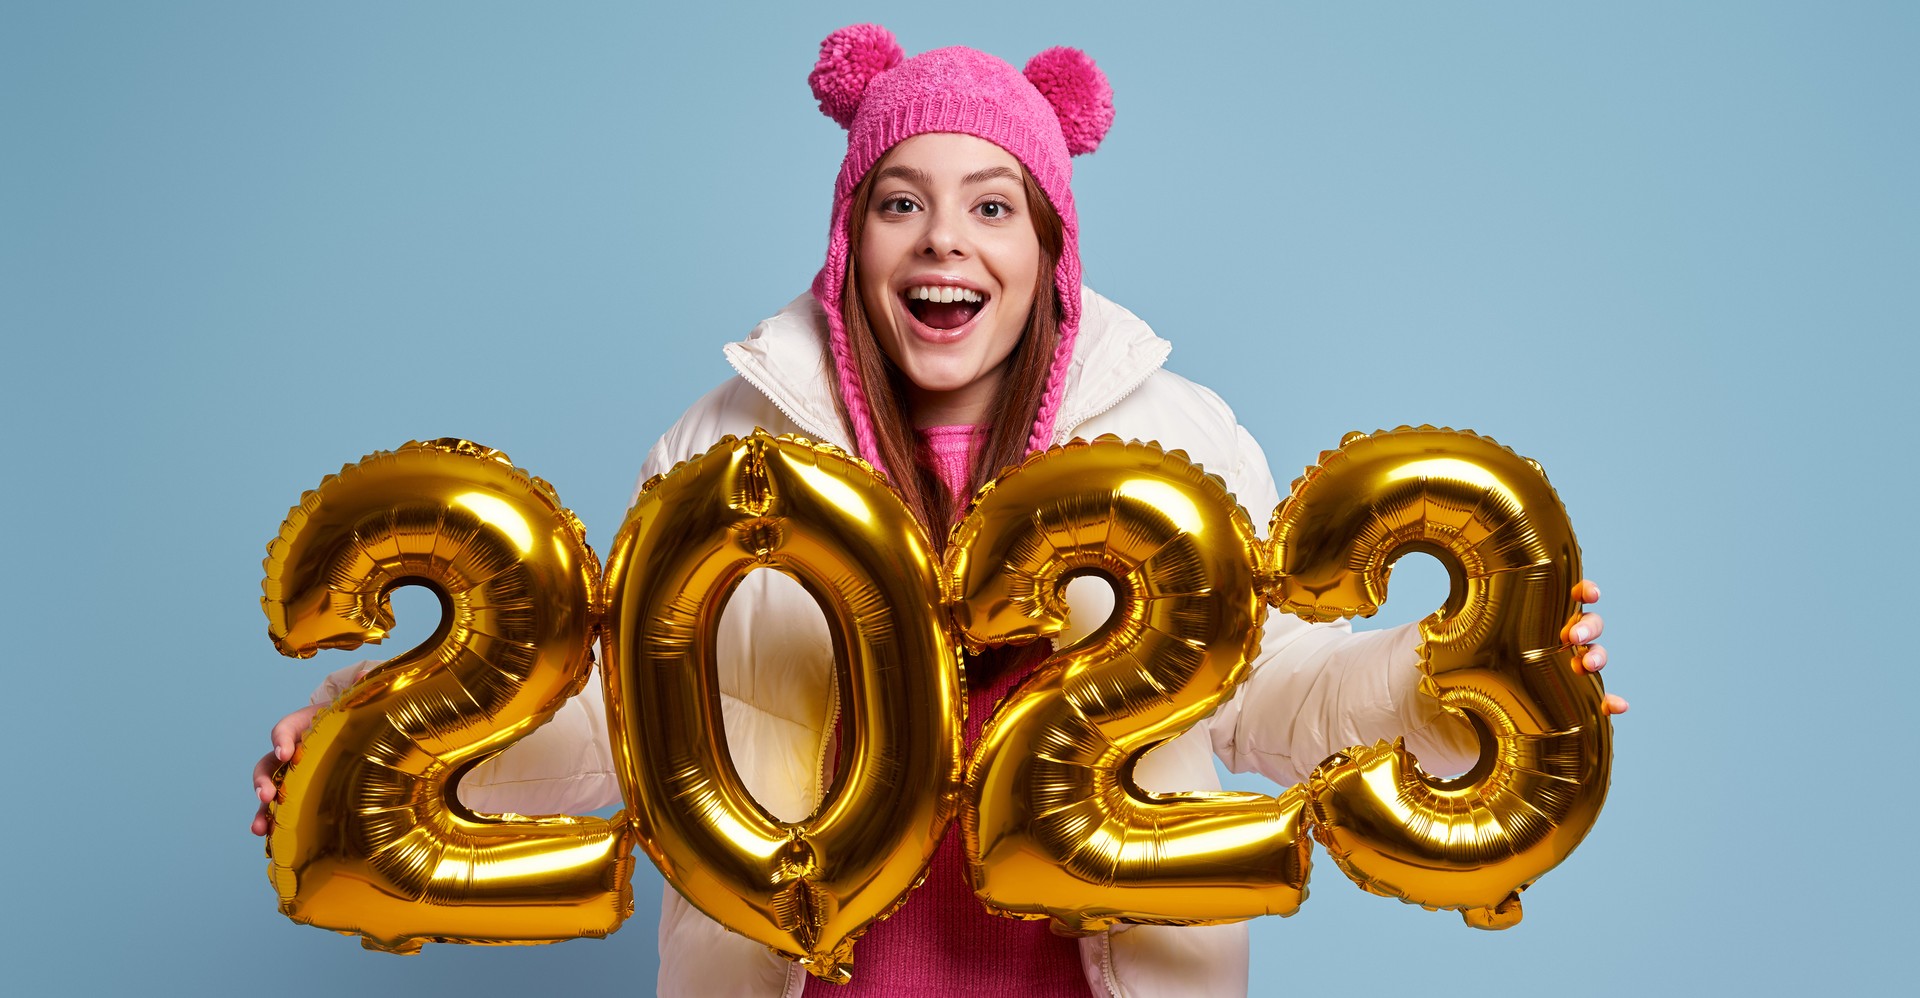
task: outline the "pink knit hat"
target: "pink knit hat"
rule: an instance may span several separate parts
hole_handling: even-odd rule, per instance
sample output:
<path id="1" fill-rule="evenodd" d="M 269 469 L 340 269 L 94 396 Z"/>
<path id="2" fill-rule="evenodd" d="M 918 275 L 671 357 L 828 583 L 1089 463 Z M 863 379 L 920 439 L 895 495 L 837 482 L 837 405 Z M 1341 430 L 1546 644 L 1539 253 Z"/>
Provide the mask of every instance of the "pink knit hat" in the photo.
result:
<path id="1" fill-rule="evenodd" d="M 881 466 L 866 393 L 851 358 L 841 313 L 848 259 L 850 200 L 855 187 L 890 148 L 911 136 L 932 132 L 964 133 L 991 141 L 1016 157 L 1033 176 L 1063 221 L 1064 243 L 1054 279 L 1064 315 L 1044 397 L 1029 440 L 1029 451 L 1049 447 L 1082 312 L 1076 214 L 1070 186 L 1070 156 L 1094 151 L 1113 120 L 1112 91 L 1103 73 L 1080 51 L 1058 46 L 1030 59 L 1023 74 L 996 57 L 965 47 L 942 48 L 908 59 L 888 29 L 865 23 L 836 30 L 822 42 L 820 57 L 808 80 L 823 112 L 849 130 L 848 152 L 836 181 L 827 257 L 812 286 L 831 326 L 830 347 L 860 457 Z"/>

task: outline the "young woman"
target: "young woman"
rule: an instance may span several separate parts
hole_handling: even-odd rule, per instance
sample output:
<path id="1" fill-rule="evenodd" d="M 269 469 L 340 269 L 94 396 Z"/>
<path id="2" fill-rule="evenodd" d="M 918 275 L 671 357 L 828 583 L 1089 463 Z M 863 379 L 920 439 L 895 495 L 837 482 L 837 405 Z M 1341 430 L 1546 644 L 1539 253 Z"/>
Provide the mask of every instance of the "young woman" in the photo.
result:
<path id="1" fill-rule="evenodd" d="M 1176 446 L 1223 479 L 1257 520 L 1281 499 L 1261 450 L 1217 395 L 1162 368 L 1170 347 L 1134 315 L 1081 286 L 1069 156 L 1094 149 L 1112 118 L 1106 79 L 1081 52 L 1053 48 L 1019 70 L 985 53 L 953 47 L 906 59 L 885 29 L 863 24 L 830 35 L 811 79 L 823 110 L 849 130 L 848 152 L 835 187 L 827 259 L 811 290 L 725 351 L 738 375 L 701 399 L 650 451 L 641 480 L 702 452 L 722 436 L 764 428 L 838 444 L 884 469 L 935 536 L 944 534 L 973 490 L 1028 453 L 1071 439 L 1109 433 Z M 1044 923 L 993 917 L 971 897 L 957 835 L 949 835 L 907 905 L 861 937 L 854 984 L 826 985 L 665 892 L 660 932 L 660 994 L 1237 994 L 1246 990 L 1246 926 L 1130 926 L 1076 940 L 1054 936 Z M 1414 627 L 1363 633 L 1271 614 L 1252 677 L 1214 717 L 1141 759 L 1134 778 L 1149 791 L 1217 789 L 1212 757 L 1291 785 L 1335 750 L 1400 736 L 1433 772 L 1465 769 L 1475 749 L 1471 733 L 1418 694 Z M 812 598 L 780 573 L 753 572 L 737 591 L 722 623 L 717 653 L 728 742 L 743 781 L 762 805 L 782 820 L 803 819 L 827 793 L 817 762 L 828 749 L 832 643 Z M 538 731 L 463 780 L 461 797 L 476 809 L 576 813 L 619 800 L 597 689 L 590 689 Z M 1042 645 L 969 659 L 969 745 L 994 707 L 1048 652 Z M 290 753 L 316 711 L 360 674 L 357 665 L 328 678 L 310 706 L 280 722 L 254 776 L 262 801 L 272 797 L 272 769 Z M 1112 597 L 1098 584 L 1069 591 L 1080 634 L 1107 617 Z M 1569 621 L 1567 636 L 1591 671 L 1605 664 L 1597 615 Z M 264 803 L 252 830 L 268 830 Z"/>

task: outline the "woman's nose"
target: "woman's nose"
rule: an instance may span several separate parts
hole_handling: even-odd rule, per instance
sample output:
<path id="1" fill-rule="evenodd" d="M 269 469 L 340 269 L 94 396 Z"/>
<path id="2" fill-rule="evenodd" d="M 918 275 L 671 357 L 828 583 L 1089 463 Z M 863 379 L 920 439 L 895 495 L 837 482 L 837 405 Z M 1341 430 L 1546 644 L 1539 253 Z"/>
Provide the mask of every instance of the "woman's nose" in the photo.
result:
<path id="1" fill-rule="evenodd" d="M 922 242 L 921 253 L 933 259 L 943 259 L 964 256 L 967 250 L 964 233 L 949 212 L 928 212 L 928 224 Z"/>

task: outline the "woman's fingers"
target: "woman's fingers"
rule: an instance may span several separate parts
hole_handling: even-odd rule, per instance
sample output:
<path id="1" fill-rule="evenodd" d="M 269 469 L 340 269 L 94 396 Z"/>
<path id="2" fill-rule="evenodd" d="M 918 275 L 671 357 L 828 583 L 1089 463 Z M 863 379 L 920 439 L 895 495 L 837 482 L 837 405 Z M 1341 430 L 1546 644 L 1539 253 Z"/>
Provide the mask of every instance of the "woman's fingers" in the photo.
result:
<path id="1" fill-rule="evenodd" d="M 250 826 L 251 833 L 257 836 L 265 836 L 271 830 L 271 819 L 269 805 L 276 793 L 273 777 L 280 764 L 276 752 L 269 752 L 257 762 L 253 772 L 254 787 L 259 803 Z"/>
<path id="2" fill-rule="evenodd" d="M 1595 613 L 1584 613 L 1567 627 L 1562 636 L 1566 644 L 1577 645 L 1587 644 L 1598 640 L 1603 632 L 1604 622 L 1600 615 Z"/>
<path id="3" fill-rule="evenodd" d="M 269 806 L 276 793 L 273 777 L 279 765 L 276 755 L 270 752 L 262 757 L 255 767 L 253 775 L 254 786 L 259 802 L 250 826 L 251 833 L 258 836 L 265 836 L 271 829 L 271 818 Z"/>
<path id="4" fill-rule="evenodd" d="M 270 736 L 274 755 L 279 761 L 284 762 L 292 757 L 293 752 L 310 727 L 314 716 L 320 708 L 316 706 L 310 706 L 288 714 L 275 725 Z"/>
<path id="5" fill-rule="evenodd" d="M 256 763 L 253 773 L 254 788 L 260 803 L 249 828 L 255 836 L 263 836 L 271 830 L 271 818 L 269 807 L 277 792 L 274 777 L 281 764 L 292 757 L 295 749 L 311 727 L 313 717 L 319 710 L 320 706 L 309 706 L 290 713 L 275 724 L 270 733 L 271 750 Z"/>
<path id="6" fill-rule="evenodd" d="M 1562 638 L 1565 643 L 1576 646 L 1587 645 L 1576 657 L 1577 666 L 1589 673 L 1600 672 L 1608 662 L 1605 648 L 1593 643 L 1599 639 L 1604 629 L 1604 620 L 1597 613 L 1583 613 L 1562 632 Z M 1594 603 L 1600 599 L 1600 588 L 1590 580 L 1582 579 L 1573 589 L 1573 598 L 1582 603 Z M 1609 713 L 1623 713 L 1628 707 L 1627 702 L 1619 697 L 1608 695 L 1606 706 Z"/>
<path id="7" fill-rule="evenodd" d="M 273 793 L 273 775 L 279 764 L 276 754 L 270 752 L 262 757 L 254 768 L 253 779 L 256 794 L 263 803 L 270 800 Z"/>
<path id="8" fill-rule="evenodd" d="M 1614 694 L 1606 694 L 1603 701 L 1603 708 L 1607 714 L 1612 715 L 1622 714 L 1628 711 L 1630 706 L 1626 700 Z"/>

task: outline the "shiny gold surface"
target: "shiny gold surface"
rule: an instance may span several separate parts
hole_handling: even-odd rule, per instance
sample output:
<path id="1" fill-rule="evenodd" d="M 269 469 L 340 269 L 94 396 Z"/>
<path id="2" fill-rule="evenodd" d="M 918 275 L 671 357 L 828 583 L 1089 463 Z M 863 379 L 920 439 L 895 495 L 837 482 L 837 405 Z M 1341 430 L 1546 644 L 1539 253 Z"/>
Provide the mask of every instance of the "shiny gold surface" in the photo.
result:
<path id="1" fill-rule="evenodd" d="M 956 624 L 970 648 L 1059 634 L 1066 621 L 1060 586 L 1073 575 L 1095 572 L 1111 580 L 1117 596 L 1114 618 L 1086 639 L 1058 651 L 1003 703 L 991 720 L 969 766 L 961 818 L 976 891 L 991 910 L 1019 917 L 1050 917 L 1066 932 L 1094 931 L 1114 921 L 1207 923 L 1294 912 L 1305 895 L 1311 843 L 1300 827 L 1306 794 L 1296 787 L 1277 799 L 1249 793 L 1147 794 L 1129 779 L 1133 762 L 1151 747 L 1180 734 L 1228 699 L 1247 673 L 1265 611 L 1254 570 L 1264 559 L 1247 518 L 1221 484 L 1176 452 L 1108 437 L 1049 450 L 988 486 L 955 532 L 948 559 L 949 597 Z"/>
<path id="2" fill-rule="evenodd" d="M 1445 564 L 1453 581 L 1448 603 L 1422 622 L 1422 691 L 1473 722 L 1481 735 L 1480 760 L 1470 772 L 1454 780 L 1435 779 L 1399 744 L 1354 748 L 1325 762 L 1310 778 L 1312 831 L 1348 876 L 1369 891 L 1432 907 L 1458 908 L 1471 926 L 1502 929 L 1520 921 L 1519 892 L 1571 853 L 1597 818 L 1608 788 L 1612 736 L 1599 678 L 1583 671 L 1561 631 L 1581 610 L 1573 589 L 1581 577 L 1579 548 L 1564 509 L 1538 465 L 1483 437 L 1444 429 L 1404 428 L 1350 436 L 1299 479 L 1272 521 L 1273 606 L 1316 621 L 1374 613 L 1385 599 L 1392 561 L 1411 550 L 1429 553 Z"/>
<path id="3" fill-rule="evenodd" d="M 286 656 L 309 657 L 319 648 L 350 648 L 385 637 L 393 622 L 388 595 L 397 586 L 417 583 L 436 593 L 446 610 L 442 625 L 429 641 L 372 671 L 321 714 L 280 777 L 267 853 L 282 912 L 297 921 L 361 936 L 369 948 L 412 953 L 425 941 L 485 943 L 541 942 L 611 933 L 631 909 L 631 848 L 622 820 L 476 814 L 456 803 L 458 775 L 543 724 L 589 677 L 599 567 L 577 520 L 546 483 L 514 468 L 505 455 L 464 441 L 440 440 L 373 454 L 304 494 L 268 548 L 262 605 L 275 646 Z"/>
<path id="4" fill-rule="evenodd" d="M 1405 428 L 1348 438 L 1296 483 L 1263 547 L 1220 480 L 1153 444 L 1079 441 L 1034 457 L 985 488 L 954 534 L 944 571 L 920 526 L 878 475 L 836 449 L 791 437 L 729 438 L 648 485 L 622 525 L 603 585 L 579 523 L 544 484 L 485 447 L 448 439 L 371 455 L 305 494 L 268 550 L 263 604 L 277 648 L 298 657 L 385 637 L 393 587 L 420 583 L 439 595 L 447 617 L 430 641 L 373 671 L 324 712 L 282 774 L 267 853 L 284 914 L 401 953 L 427 942 L 541 942 L 613 931 L 630 910 L 631 840 L 637 838 L 676 889 L 714 919 L 833 981 L 850 980 L 854 941 L 917 883 L 950 816 L 959 811 L 976 892 L 991 910 L 1083 933 L 1117 922 L 1208 923 L 1296 911 L 1305 895 L 1312 835 L 1365 890 L 1462 912 L 1469 925 L 1499 929 L 1520 921 L 1519 892 L 1576 848 L 1605 801 L 1612 745 L 1599 680 L 1579 669 L 1561 630 L 1578 615 L 1579 550 L 1562 506 L 1538 465 L 1470 432 Z M 1422 622 L 1422 690 L 1480 731 L 1480 760 L 1458 779 L 1435 779 L 1400 745 L 1349 748 L 1277 798 L 1241 793 L 1146 794 L 1130 778 L 1138 757 L 1214 711 L 1246 676 L 1267 603 L 1313 620 L 1372 614 L 1385 599 L 1393 560 L 1412 550 L 1437 556 L 1454 582 L 1446 605 Z M 756 805 L 729 761 L 713 655 L 718 618 L 730 593 L 755 568 L 788 573 L 819 600 L 835 637 L 842 743 L 830 793 L 806 821 L 782 823 Z M 629 810 L 616 819 L 474 815 L 456 803 L 458 775 L 534 729 L 587 680 L 596 626 L 605 632 L 608 726 Z M 1062 584 L 1084 572 L 1105 575 L 1117 592 L 1113 620 L 1045 661 L 995 712 L 961 782 L 961 677 L 954 632 L 972 648 L 1057 636 L 1066 624 Z"/>
<path id="5" fill-rule="evenodd" d="M 605 637 L 607 690 L 617 765 L 641 843 L 673 887 L 709 916 L 831 980 L 848 980 L 853 942 L 870 923 L 892 911 L 922 875 L 955 804 L 961 704 L 959 661 L 938 603 L 939 573 L 925 532 L 887 485 L 864 464 L 831 447 L 757 432 L 744 440 L 730 438 L 649 484 L 626 518 L 609 557 Z M 835 637 L 838 677 L 851 743 L 840 745 L 836 785 L 809 819 L 791 824 L 774 819 L 753 800 L 733 767 L 726 744 L 713 653 L 715 631 L 726 599 L 749 570 L 779 570 L 798 580 L 819 601 Z"/>

